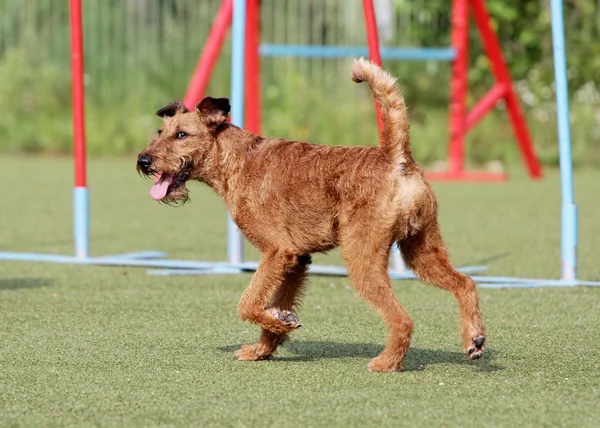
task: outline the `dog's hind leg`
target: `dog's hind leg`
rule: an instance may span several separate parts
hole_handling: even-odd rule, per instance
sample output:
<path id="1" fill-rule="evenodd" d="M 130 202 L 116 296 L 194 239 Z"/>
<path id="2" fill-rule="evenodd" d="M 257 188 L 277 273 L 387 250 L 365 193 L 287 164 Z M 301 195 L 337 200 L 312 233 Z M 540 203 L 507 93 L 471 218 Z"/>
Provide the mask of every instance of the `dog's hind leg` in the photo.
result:
<path id="1" fill-rule="evenodd" d="M 450 263 L 447 250 L 443 243 L 438 224 L 433 221 L 416 234 L 403 240 L 399 243 L 405 263 L 415 274 L 421 280 L 451 292 L 457 300 L 460 313 L 460 322 L 463 347 L 469 359 L 477 359 L 482 356 L 485 339 L 485 331 L 479 306 L 479 302 L 474 281 L 469 277 L 456 271 Z"/>
<path id="2" fill-rule="evenodd" d="M 271 301 L 270 306 L 283 311 L 291 311 L 297 307 L 303 294 L 307 269 L 311 261 L 310 255 L 302 255 L 297 258 L 297 264 L 288 271 L 286 271 L 283 283 L 276 291 Z M 275 351 L 278 345 L 284 342 L 288 337 L 286 333 L 275 333 L 263 328 L 260 338 L 257 343 L 249 345 L 245 345 L 234 354 L 235 358 L 241 360 L 261 360 L 268 359 Z"/>
<path id="3" fill-rule="evenodd" d="M 346 237 L 342 243 L 342 253 L 347 265 L 348 273 L 353 286 L 361 297 L 368 301 L 373 308 L 378 312 L 388 326 L 390 333 L 386 347 L 378 356 L 371 360 L 368 366 L 370 371 L 384 372 L 399 371 L 405 355 L 409 348 L 414 323 L 408 314 L 399 303 L 392 289 L 388 272 L 389 244 L 376 245 L 362 234 L 353 239 Z"/>

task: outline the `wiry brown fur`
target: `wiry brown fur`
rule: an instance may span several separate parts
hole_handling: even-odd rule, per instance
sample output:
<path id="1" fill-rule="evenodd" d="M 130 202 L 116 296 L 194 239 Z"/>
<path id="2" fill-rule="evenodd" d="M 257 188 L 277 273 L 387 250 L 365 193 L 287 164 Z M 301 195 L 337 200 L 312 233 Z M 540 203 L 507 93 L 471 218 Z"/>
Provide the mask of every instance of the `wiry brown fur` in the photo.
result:
<path id="1" fill-rule="evenodd" d="M 369 84 L 381 105 L 385 129 L 380 147 L 328 147 L 304 142 L 264 138 L 254 135 L 226 122 L 229 106 L 224 99 L 205 98 L 191 113 L 180 104 L 171 104 L 157 112 L 164 120 L 160 134 L 140 156 L 150 157 L 153 163 L 142 171 L 148 175 L 161 172 L 176 176 L 186 171 L 181 184 L 174 185 L 165 199 L 171 202 L 188 199 L 184 179 L 195 179 L 206 183 L 222 197 L 236 223 L 249 241 L 264 255 L 238 306 L 240 317 L 262 327 L 262 335 L 256 344 L 244 346 L 234 354 L 240 360 L 259 360 L 269 358 L 291 330 L 301 325 L 293 311 L 302 292 L 311 253 L 328 251 L 340 245 L 352 284 L 359 294 L 373 306 L 389 327 L 390 334 L 386 348 L 368 364 L 371 371 L 398 371 L 410 344 L 413 322 L 398 302 L 392 290 L 387 268 L 391 246 L 398 243 L 406 263 L 420 279 L 450 291 L 459 304 L 462 341 L 468 357 L 474 359 L 482 355 L 485 334 L 474 282 L 469 277 L 454 270 L 442 241 L 437 220 L 437 203 L 432 190 L 412 157 L 410 146 L 408 116 L 404 100 L 390 75 L 364 59 L 353 62 L 352 80 Z M 187 137 L 177 139 L 176 135 L 183 131 Z"/>

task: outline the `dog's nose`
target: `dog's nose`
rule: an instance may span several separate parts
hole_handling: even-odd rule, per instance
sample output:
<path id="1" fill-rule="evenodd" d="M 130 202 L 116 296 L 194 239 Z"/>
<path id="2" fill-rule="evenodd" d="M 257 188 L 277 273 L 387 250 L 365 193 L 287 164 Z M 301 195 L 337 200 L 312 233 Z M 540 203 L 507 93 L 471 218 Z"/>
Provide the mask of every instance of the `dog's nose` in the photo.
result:
<path id="1" fill-rule="evenodd" d="M 144 155 L 140 155 L 137 160 L 137 164 L 142 170 L 146 170 L 147 169 L 151 166 L 152 162 L 152 158 L 150 156 Z"/>

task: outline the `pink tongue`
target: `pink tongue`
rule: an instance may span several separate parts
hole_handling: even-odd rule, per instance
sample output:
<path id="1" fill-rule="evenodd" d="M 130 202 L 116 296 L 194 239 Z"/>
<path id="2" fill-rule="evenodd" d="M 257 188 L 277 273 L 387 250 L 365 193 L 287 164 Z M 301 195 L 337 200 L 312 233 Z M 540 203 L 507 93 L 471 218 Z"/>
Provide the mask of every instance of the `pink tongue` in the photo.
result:
<path id="1" fill-rule="evenodd" d="M 156 180 L 151 189 L 150 192 L 151 197 L 155 200 L 159 200 L 163 199 L 166 195 L 169 187 L 173 180 L 173 177 L 166 174 L 160 173 L 155 176 Z"/>

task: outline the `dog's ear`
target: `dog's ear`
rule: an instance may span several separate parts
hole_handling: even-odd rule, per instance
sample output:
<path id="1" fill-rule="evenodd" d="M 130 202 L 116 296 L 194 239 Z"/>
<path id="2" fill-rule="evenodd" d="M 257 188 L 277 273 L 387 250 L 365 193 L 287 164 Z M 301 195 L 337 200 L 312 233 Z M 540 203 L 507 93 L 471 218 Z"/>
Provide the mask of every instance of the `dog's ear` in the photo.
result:
<path id="1" fill-rule="evenodd" d="M 156 115 L 162 118 L 167 117 L 172 117 L 179 113 L 185 113 L 189 112 L 186 106 L 180 102 L 173 102 L 156 111 Z"/>
<path id="2" fill-rule="evenodd" d="M 216 98 L 206 97 L 196 105 L 195 110 L 199 113 L 202 120 L 209 126 L 217 126 L 226 121 L 230 110 L 229 100 L 226 98 Z"/>

